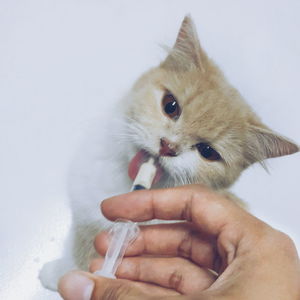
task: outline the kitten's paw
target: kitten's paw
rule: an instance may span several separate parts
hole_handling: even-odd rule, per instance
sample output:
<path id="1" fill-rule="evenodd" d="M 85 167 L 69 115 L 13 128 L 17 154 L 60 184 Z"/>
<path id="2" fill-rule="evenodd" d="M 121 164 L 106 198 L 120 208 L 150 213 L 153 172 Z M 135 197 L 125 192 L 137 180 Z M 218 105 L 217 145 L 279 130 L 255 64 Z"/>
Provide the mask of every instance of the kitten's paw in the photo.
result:
<path id="1" fill-rule="evenodd" d="M 39 278 L 41 282 L 44 287 L 53 291 L 57 291 L 58 286 L 58 282 L 61 277 L 70 270 L 75 269 L 75 267 L 70 265 L 70 264 L 67 265 L 65 261 L 63 259 L 59 259 L 57 260 L 51 261 L 45 264 L 44 265 L 41 270 L 39 274 Z"/>

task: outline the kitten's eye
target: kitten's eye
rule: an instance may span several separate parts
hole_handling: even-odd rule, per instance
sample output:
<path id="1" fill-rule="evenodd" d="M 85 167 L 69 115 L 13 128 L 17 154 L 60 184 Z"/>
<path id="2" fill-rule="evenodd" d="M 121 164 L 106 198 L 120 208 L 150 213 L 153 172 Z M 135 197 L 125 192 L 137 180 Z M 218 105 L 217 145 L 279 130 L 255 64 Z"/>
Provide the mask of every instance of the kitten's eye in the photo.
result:
<path id="1" fill-rule="evenodd" d="M 170 93 L 166 93 L 168 94 L 165 94 L 162 100 L 162 107 L 166 115 L 170 118 L 176 120 L 180 116 L 181 112 L 180 108 L 175 97 Z"/>
<path id="2" fill-rule="evenodd" d="M 212 161 L 216 161 L 221 159 L 221 157 L 219 153 L 212 148 L 212 147 L 205 143 L 200 143 L 196 145 L 196 146 L 199 152 L 202 156 L 208 160 Z"/>

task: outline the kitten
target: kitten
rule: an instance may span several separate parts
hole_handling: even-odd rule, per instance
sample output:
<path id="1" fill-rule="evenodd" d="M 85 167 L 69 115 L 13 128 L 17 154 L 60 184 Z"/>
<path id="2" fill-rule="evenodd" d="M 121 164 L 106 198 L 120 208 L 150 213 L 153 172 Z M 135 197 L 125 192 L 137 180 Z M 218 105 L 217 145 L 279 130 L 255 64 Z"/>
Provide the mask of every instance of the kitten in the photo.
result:
<path id="1" fill-rule="evenodd" d="M 93 240 L 97 232 L 107 227 L 110 223 L 99 212 L 99 201 L 113 194 L 129 192 L 132 182 L 129 177 L 134 178 L 139 166 L 148 154 L 157 157 L 162 173 L 160 180 L 155 184 L 154 188 L 194 183 L 202 183 L 235 199 L 226 189 L 234 183 L 244 169 L 256 162 L 262 163 L 264 159 L 291 154 L 300 150 L 297 145 L 274 132 L 261 122 L 237 91 L 227 81 L 220 70 L 201 48 L 194 25 L 189 15 L 183 21 L 175 44 L 163 62 L 140 77 L 122 103 L 121 116 L 116 118 L 122 122 L 112 120 L 116 113 L 101 117 L 103 126 L 96 126 L 89 139 L 84 144 L 80 158 L 76 160 L 70 175 L 69 185 L 70 197 L 72 201 L 73 218 L 71 232 L 67 242 L 63 258 L 45 265 L 40 274 L 40 279 L 45 287 L 56 290 L 58 278 L 69 270 L 77 268 L 86 269 L 91 258 L 96 255 L 93 249 Z"/>

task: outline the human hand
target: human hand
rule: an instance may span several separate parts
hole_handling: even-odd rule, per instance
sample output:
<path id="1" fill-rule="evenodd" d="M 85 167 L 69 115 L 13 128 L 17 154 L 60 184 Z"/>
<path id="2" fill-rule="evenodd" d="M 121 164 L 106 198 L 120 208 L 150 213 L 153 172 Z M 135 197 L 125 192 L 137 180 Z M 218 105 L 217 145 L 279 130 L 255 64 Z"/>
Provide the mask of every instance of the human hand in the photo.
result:
<path id="1" fill-rule="evenodd" d="M 81 272 L 67 274 L 60 281 L 59 290 L 64 299 L 204 299 L 244 299 L 266 300 L 271 299 L 295 300 L 300 298 L 300 262 L 294 245 L 288 236 L 272 228 L 222 196 L 198 184 L 171 189 L 140 191 L 113 197 L 102 202 L 102 213 L 111 220 L 122 218 L 140 222 L 154 219 L 173 220 L 186 220 L 182 223 L 151 225 L 141 226 L 141 234 L 133 244 L 127 249 L 126 254 L 117 272 L 117 280 L 102 278 L 89 273 Z M 95 247 L 100 254 L 104 255 L 108 246 L 107 233 L 99 233 L 95 241 Z M 91 271 L 98 269 L 104 259 L 97 259 L 91 265 Z M 84 297 L 81 289 L 82 285 L 86 288 Z"/>

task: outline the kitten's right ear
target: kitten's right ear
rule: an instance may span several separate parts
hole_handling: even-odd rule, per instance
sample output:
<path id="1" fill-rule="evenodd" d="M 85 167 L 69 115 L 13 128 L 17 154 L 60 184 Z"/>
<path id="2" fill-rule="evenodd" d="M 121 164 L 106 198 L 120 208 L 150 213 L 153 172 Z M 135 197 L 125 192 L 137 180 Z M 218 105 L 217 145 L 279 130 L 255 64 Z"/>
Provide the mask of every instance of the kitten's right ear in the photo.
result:
<path id="1" fill-rule="evenodd" d="M 253 163 L 257 161 L 263 161 L 264 159 L 271 158 L 288 155 L 299 152 L 299 146 L 290 140 L 276 133 L 262 124 L 257 125 L 251 125 L 249 129 L 249 136 L 247 144 L 247 152 L 250 163 Z"/>
<path id="2" fill-rule="evenodd" d="M 182 69 L 187 70 L 191 67 L 198 67 L 203 73 L 205 70 L 205 61 L 208 59 L 205 53 L 202 49 L 199 42 L 197 32 L 194 23 L 189 15 L 186 15 L 182 23 L 174 46 L 173 46 L 164 62 L 162 62 L 161 67 L 168 69 L 176 69 L 174 70 Z"/>

